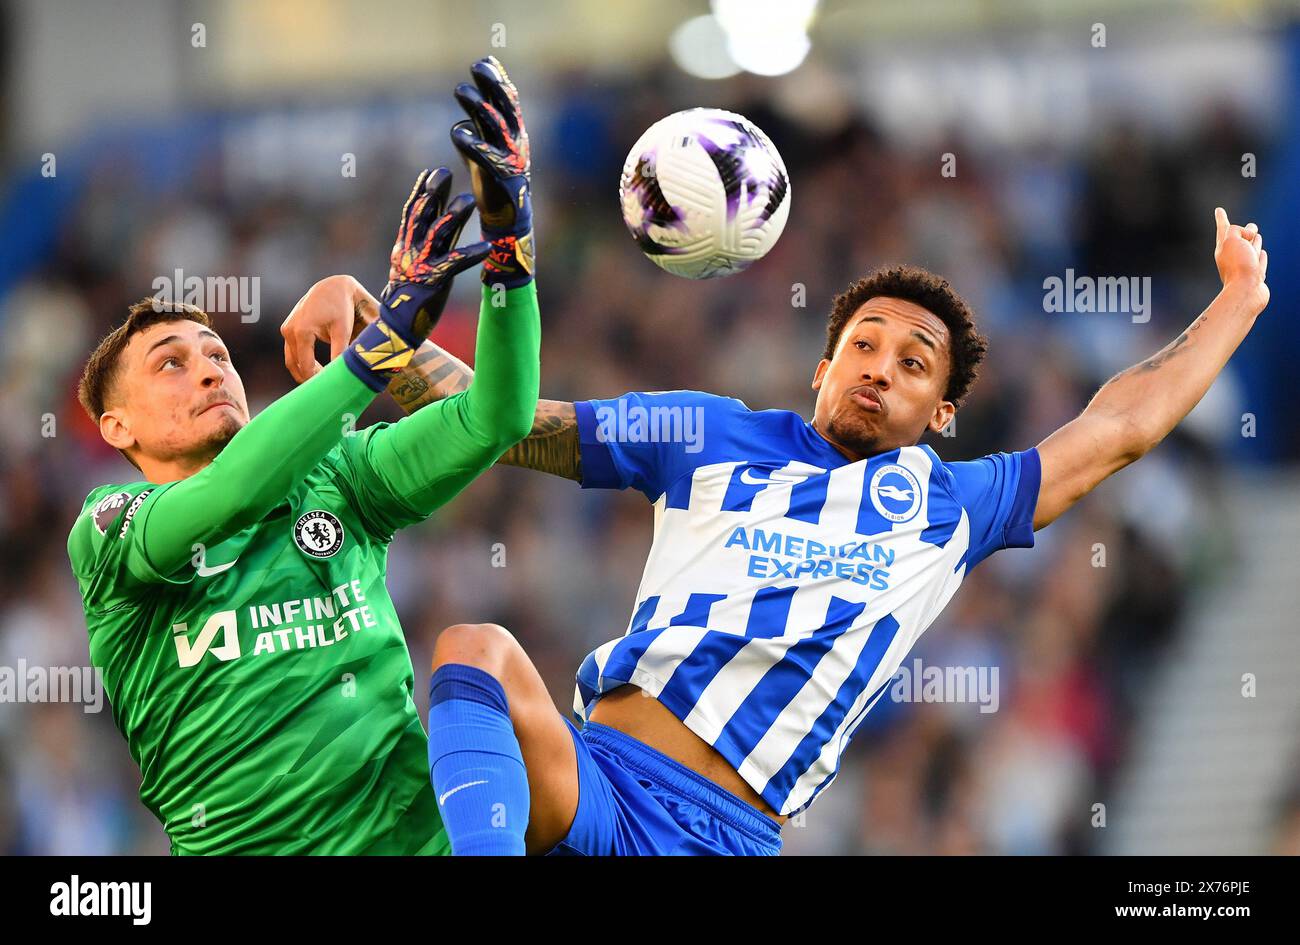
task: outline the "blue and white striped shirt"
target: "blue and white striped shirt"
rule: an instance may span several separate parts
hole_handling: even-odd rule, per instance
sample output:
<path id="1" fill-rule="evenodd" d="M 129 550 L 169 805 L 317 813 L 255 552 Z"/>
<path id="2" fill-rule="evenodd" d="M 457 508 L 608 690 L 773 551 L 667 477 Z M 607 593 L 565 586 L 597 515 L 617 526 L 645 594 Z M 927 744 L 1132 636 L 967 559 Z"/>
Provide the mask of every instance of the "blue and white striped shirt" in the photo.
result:
<path id="1" fill-rule="evenodd" d="M 904 447 L 851 463 L 796 413 L 778 410 L 752 411 L 739 400 L 679 390 L 576 403 L 584 488 L 637 488 L 654 503 L 654 537 L 628 630 L 588 655 L 578 671 L 575 710 L 583 719 L 602 694 L 628 682 L 655 697 L 725 757 L 774 810 L 787 815 L 805 809 L 835 776 L 846 744 L 916 641 L 950 600 L 969 569 L 1001 547 L 1031 547 L 1040 473 L 1038 452 L 998 453 L 969 462 L 943 463 L 927 445 Z"/>

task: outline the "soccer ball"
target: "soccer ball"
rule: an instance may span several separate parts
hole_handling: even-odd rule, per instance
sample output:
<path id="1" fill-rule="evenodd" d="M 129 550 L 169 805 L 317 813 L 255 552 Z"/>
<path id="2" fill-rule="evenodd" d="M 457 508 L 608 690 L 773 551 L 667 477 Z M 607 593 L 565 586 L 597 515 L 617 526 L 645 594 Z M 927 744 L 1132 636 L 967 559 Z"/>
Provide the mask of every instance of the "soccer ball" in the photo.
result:
<path id="1" fill-rule="evenodd" d="M 620 197 L 624 222 L 643 252 L 665 271 L 691 279 L 715 278 L 742 271 L 766 254 L 775 244 L 785 225 L 790 209 L 790 184 L 783 161 L 768 137 L 742 115 L 718 109 L 696 108 L 671 114 L 652 125 L 633 146 L 625 162 L 620 182 Z"/>

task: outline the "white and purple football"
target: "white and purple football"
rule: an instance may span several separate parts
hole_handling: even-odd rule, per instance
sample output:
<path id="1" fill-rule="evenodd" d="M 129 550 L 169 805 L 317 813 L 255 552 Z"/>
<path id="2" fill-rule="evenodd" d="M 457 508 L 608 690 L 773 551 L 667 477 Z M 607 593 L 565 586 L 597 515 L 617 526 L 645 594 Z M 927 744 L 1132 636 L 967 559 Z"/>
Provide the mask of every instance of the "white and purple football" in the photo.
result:
<path id="1" fill-rule="evenodd" d="M 633 146 L 625 162 L 620 182 L 620 197 L 624 221 L 640 248 L 655 264 L 670 273 L 692 279 L 721 277 L 744 270 L 771 250 L 784 229 L 790 206 L 790 185 L 784 163 L 769 138 L 744 116 L 720 109 L 696 108 L 671 114 L 652 125 Z"/>

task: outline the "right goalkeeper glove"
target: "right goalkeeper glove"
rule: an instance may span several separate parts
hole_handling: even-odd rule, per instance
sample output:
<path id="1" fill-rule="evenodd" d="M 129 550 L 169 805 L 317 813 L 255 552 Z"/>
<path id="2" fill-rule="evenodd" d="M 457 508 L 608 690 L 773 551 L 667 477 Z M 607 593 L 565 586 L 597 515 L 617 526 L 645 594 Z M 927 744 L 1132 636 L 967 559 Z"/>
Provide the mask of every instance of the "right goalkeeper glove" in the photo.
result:
<path id="1" fill-rule="evenodd" d="M 483 239 L 491 243 L 491 253 L 483 266 L 483 283 L 515 288 L 532 281 L 534 272 L 533 222 L 530 194 L 530 147 L 520 108 L 517 89 L 496 57 L 486 57 L 470 67 L 474 84 L 462 83 L 455 88 L 455 97 L 470 117 L 452 126 L 451 139 L 468 164 L 480 217 Z"/>
<path id="2" fill-rule="evenodd" d="M 395 375 L 405 367 L 441 316 L 455 275 L 483 261 L 492 249 L 486 241 L 458 248 L 456 243 L 476 204 L 470 194 L 460 194 L 448 202 L 452 176 L 448 168 L 440 167 L 433 171 L 423 170 L 403 208 L 400 229 L 390 257 L 389 281 L 380 296 L 379 318 L 363 329 L 345 352 L 345 359 L 352 371 L 376 392 L 384 390 Z"/>

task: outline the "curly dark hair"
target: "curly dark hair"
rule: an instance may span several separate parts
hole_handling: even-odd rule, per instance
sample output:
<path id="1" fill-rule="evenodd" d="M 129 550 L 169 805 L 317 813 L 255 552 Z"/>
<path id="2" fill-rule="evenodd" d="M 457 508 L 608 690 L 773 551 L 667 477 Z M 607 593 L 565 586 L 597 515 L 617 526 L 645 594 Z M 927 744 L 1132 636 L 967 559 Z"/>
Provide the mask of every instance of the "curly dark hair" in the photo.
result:
<path id="1" fill-rule="evenodd" d="M 828 320 L 825 359 L 833 357 L 846 324 L 862 305 L 872 298 L 884 296 L 903 299 L 927 309 L 946 325 L 950 334 L 950 368 L 944 398 L 959 407 L 978 376 L 978 368 L 987 351 L 987 339 L 978 332 L 971 310 L 963 298 L 954 291 L 946 279 L 919 267 L 907 265 L 879 269 L 853 283 L 842 293 L 835 297 Z"/>

